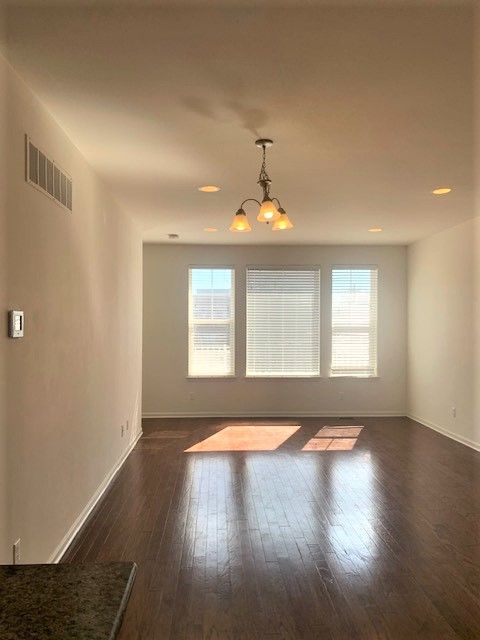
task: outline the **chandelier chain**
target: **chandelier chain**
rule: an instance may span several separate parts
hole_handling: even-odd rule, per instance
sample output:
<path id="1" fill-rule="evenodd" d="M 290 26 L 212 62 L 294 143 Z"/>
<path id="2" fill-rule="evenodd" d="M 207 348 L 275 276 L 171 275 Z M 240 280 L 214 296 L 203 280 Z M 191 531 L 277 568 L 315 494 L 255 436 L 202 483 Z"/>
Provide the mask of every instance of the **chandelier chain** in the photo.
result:
<path id="1" fill-rule="evenodd" d="M 269 193 L 271 180 L 268 174 L 266 166 L 266 146 L 262 144 L 262 162 L 258 182 L 262 187 L 264 191 L 264 199 L 269 197 Z"/>

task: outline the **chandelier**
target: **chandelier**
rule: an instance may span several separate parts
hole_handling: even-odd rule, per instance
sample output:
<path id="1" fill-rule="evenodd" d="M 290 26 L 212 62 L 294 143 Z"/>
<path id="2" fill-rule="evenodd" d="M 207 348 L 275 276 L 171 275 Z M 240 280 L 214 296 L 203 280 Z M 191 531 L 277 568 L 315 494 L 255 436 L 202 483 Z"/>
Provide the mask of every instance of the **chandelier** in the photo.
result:
<path id="1" fill-rule="evenodd" d="M 266 149 L 274 143 L 271 139 L 258 139 L 255 143 L 257 147 L 262 148 L 262 163 L 257 183 L 259 184 L 263 192 L 262 203 L 254 198 L 248 198 L 242 202 L 234 217 L 229 231 L 238 232 L 247 232 L 251 231 L 251 227 L 244 209 L 244 205 L 248 202 L 255 202 L 260 208 L 256 219 L 260 222 L 268 224 L 272 221 L 272 231 L 292 229 L 293 225 L 289 219 L 287 214 L 276 197 L 271 197 L 270 192 L 271 180 L 267 172 L 266 165 Z"/>

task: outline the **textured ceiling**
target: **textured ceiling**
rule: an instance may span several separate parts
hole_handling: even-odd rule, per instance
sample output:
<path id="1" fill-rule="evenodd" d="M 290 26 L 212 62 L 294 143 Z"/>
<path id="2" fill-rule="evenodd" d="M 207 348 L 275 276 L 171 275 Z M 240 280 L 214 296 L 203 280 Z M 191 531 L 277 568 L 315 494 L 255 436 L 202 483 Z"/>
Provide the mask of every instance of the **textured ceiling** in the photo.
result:
<path id="1" fill-rule="evenodd" d="M 47 106 L 87 158 L 106 180 L 120 204 L 140 221 L 146 241 L 167 241 L 167 233 L 179 233 L 181 242 L 260 243 L 408 243 L 472 216 L 472 9 L 462 3 L 432 3 L 362 2 L 350 7 L 313 2 L 258 3 L 182 2 L 181 6 L 163 2 L 71 2 L 50 6 L 43 2 L 12 3 L 8 11 L 8 54 L 11 62 Z M 257 177 L 261 155 L 252 142 L 261 135 L 276 139 L 269 158 L 273 187 L 296 226 L 291 232 L 274 233 L 256 223 L 252 234 L 232 234 L 227 231 L 232 215 L 245 197 L 259 197 Z M 455 187 L 451 195 L 441 198 L 430 195 L 431 188 L 444 184 Z M 213 183 L 223 187 L 219 194 L 198 193 L 197 186 Z M 385 228 L 382 234 L 368 234 L 372 225 Z M 218 227 L 219 233 L 204 233 L 204 227 Z"/>

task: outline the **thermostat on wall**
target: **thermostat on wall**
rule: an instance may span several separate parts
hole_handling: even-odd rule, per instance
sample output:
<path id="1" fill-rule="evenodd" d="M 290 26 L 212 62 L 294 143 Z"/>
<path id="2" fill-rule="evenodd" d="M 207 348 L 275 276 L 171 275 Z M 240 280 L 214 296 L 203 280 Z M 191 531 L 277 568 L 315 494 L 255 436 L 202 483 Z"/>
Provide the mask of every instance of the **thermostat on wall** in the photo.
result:
<path id="1" fill-rule="evenodd" d="M 19 338 L 24 336 L 24 312 L 16 310 L 10 310 L 8 313 L 8 333 L 9 337 L 14 338 Z"/>

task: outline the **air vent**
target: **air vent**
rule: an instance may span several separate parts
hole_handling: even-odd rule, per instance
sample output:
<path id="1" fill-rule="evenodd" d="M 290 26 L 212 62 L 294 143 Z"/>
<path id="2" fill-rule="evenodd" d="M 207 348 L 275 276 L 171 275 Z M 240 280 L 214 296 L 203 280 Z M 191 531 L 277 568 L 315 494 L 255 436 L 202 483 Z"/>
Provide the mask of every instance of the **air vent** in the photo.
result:
<path id="1" fill-rule="evenodd" d="M 70 211 L 72 211 L 72 181 L 71 177 L 34 145 L 28 136 L 26 136 L 26 181 L 54 200 L 60 205 Z"/>

